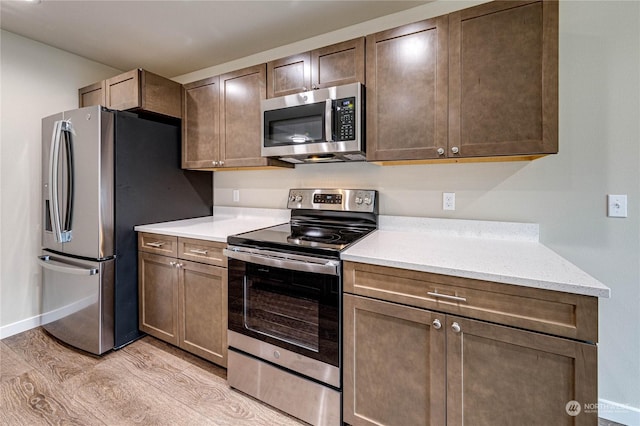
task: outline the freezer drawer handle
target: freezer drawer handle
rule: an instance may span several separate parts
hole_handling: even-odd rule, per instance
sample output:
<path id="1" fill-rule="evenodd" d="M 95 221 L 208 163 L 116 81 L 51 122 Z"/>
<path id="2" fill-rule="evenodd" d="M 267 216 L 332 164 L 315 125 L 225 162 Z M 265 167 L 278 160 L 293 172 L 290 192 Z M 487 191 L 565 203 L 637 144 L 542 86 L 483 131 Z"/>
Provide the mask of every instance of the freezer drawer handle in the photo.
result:
<path id="1" fill-rule="evenodd" d="M 52 259 L 47 255 L 37 257 L 42 267 L 58 272 L 77 275 L 83 275 L 90 276 L 95 275 L 99 272 L 97 268 L 83 268 L 75 266 L 62 266 L 66 264 L 56 261 Z"/>

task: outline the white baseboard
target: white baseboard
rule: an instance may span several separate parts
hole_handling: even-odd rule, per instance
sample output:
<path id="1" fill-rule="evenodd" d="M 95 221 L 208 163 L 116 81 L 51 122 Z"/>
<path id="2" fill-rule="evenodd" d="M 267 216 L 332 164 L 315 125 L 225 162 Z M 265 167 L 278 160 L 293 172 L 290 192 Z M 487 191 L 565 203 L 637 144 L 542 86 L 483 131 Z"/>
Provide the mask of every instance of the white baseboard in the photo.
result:
<path id="1" fill-rule="evenodd" d="M 42 324 L 42 315 L 39 315 L 32 317 L 10 324 L 0 327 L 0 340 L 14 335 L 37 327 Z"/>
<path id="2" fill-rule="evenodd" d="M 598 414 L 601 418 L 628 426 L 640 426 L 640 408 L 633 407 L 604 399 L 599 399 L 598 404 Z"/>

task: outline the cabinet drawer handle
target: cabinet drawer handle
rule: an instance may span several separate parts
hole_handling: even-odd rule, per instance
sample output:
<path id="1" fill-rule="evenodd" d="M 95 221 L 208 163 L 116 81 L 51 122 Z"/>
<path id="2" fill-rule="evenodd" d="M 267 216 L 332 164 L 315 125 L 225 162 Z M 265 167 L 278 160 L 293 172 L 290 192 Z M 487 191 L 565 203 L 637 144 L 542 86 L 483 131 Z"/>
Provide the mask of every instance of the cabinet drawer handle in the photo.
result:
<path id="1" fill-rule="evenodd" d="M 427 292 L 428 295 L 438 298 L 463 302 L 467 302 L 467 300 L 465 297 L 461 297 L 452 295 L 443 294 L 435 292 Z"/>
<path id="2" fill-rule="evenodd" d="M 190 249 L 189 252 L 191 253 L 203 255 L 207 255 L 208 251 L 207 250 L 195 249 Z"/>
<path id="3" fill-rule="evenodd" d="M 163 242 L 148 242 L 150 243 L 146 243 L 146 245 L 151 247 L 158 248 L 162 247 L 165 243 Z"/>

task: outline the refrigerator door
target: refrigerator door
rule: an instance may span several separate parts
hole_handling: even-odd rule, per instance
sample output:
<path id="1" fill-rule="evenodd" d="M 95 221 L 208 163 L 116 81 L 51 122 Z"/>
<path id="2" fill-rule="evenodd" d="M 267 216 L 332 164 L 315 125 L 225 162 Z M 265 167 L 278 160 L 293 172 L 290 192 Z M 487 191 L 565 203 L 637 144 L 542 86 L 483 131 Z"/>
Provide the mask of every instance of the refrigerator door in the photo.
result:
<path id="1" fill-rule="evenodd" d="M 113 115 L 99 106 L 94 106 L 66 112 L 45 118 L 42 123 L 43 141 L 43 213 L 44 219 L 42 241 L 43 247 L 59 252 L 92 259 L 104 259 L 114 256 L 113 237 L 113 190 L 114 184 L 113 173 Z"/>
<path id="2" fill-rule="evenodd" d="M 86 261 L 55 254 L 44 250 L 38 260 L 43 269 L 42 307 L 43 317 L 43 328 L 63 342 L 88 352 L 99 355 L 114 347 L 113 291 L 114 273 L 114 259 L 100 262 Z"/>

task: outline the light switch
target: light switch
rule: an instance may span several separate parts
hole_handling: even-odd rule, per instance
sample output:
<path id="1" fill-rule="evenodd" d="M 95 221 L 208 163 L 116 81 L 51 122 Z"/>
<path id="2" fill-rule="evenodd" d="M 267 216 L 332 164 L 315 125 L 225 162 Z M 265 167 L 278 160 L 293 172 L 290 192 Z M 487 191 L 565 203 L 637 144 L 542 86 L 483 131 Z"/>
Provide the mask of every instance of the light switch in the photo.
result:
<path id="1" fill-rule="evenodd" d="M 239 202 L 240 200 L 240 194 L 238 189 L 234 189 L 232 192 L 233 203 L 234 202 Z"/>
<path id="2" fill-rule="evenodd" d="M 618 217 L 627 218 L 627 195 L 615 195 L 609 194 L 607 197 L 608 206 L 607 213 L 608 217 Z"/>

